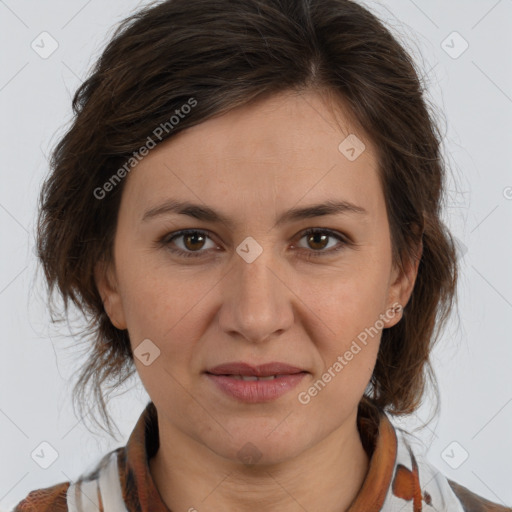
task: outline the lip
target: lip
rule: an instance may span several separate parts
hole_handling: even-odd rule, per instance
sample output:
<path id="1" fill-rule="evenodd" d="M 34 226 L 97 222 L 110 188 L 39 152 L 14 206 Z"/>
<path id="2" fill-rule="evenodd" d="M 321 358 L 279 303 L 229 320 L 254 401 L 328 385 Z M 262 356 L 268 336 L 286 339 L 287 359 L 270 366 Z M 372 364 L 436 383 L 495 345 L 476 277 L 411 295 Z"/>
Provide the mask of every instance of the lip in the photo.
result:
<path id="1" fill-rule="evenodd" d="M 297 367 L 278 362 L 267 363 L 262 365 L 254 366 L 241 362 L 233 362 L 217 366 L 205 372 L 208 379 L 216 385 L 225 394 L 242 402 L 251 403 L 259 403 L 275 400 L 297 386 L 308 372 Z M 250 381 L 241 380 L 238 376 L 259 377 L 268 377 L 276 374 L 276 378 L 268 380 Z"/>
<path id="2" fill-rule="evenodd" d="M 244 362 L 229 362 L 214 367 L 205 372 L 209 374 L 220 375 L 238 375 L 263 377 L 273 375 L 290 375 L 305 372 L 303 369 L 280 362 L 271 362 L 260 365 L 254 366 Z"/>
<path id="3" fill-rule="evenodd" d="M 300 373 L 290 374 L 277 377 L 275 379 L 262 381 L 246 381 L 237 379 L 233 376 L 223 375 L 206 374 L 209 379 L 222 391 L 226 394 L 240 401 L 248 403 L 257 403 L 275 400 L 297 386 L 301 380 L 306 376 L 306 371 Z"/>

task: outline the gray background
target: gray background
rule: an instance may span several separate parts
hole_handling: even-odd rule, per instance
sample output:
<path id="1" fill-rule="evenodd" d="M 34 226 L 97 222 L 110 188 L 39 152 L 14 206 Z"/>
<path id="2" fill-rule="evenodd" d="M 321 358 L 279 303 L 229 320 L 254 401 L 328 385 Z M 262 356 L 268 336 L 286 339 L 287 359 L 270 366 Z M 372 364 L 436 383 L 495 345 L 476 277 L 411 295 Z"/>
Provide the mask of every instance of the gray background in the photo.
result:
<path id="1" fill-rule="evenodd" d="M 512 380 L 510 376 L 512 345 L 508 320 L 512 317 L 512 143 L 512 36 L 512 0 L 433 1 L 394 0 L 385 2 L 364 2 L 395 31 L 414 55 L 428 86 L 431 101 L 445 113 L 441 122 L 445 153 L 451 172 L 445 220 L 459 240 L 461 252 L 458 313 L 447 328 L 432 358 L 442 392 L 441 415 L 416 434 L 425 443 L 429 459 L 443 474 L 495 502 L 512 505 Z M 31 490 L 76 478 L 105 452 L 124 444 L 149 397 L 136 378 L 111 403 L 111 411 L 122 432 L 118 440 L 90 433 L 73 413 L 70 398 L 73 375 L 82 362 L 66 329 L 51 326 L 42 279 L 37 272 L 34 245 L 37 194 L 48 167 L 46 157 L 71 117 L 70 99 L 114 29 L 114 25 L 145 2 L 113 0 L 31 1 L 0 0 L 0 29 L 2 64 L 0 68 L 1 141 L 0 190 L 0 306 L 2 326 L 0 371 L 0 510 L 8 510 Z M 45 470 L 30 456 L 43 442 L 49 443 L 58 453 L 57 459 Z M 414 431 L 430 414 L 429 400 L 416 415 L 394 423 Z M 39 35 L 46 30 L 59 46 L 48 58 L 42 58 L 30 45 L 39 45 L 39 52 L 51 50 L 51 39 Z"/>

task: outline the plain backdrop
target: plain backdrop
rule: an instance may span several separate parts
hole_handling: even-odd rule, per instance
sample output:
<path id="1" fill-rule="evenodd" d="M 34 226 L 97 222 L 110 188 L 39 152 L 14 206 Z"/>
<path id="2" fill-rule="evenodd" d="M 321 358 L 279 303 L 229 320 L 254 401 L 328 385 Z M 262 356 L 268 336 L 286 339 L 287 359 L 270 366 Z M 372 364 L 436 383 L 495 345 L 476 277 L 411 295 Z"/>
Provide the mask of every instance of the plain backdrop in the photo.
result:
<path id="1" fill-rule="evenodd" d="M 445 156 L 451 169 L 445 220 L 457 238 L 460 251 L 460 276 L 458 308 L 432 356 L 441 391 L 441 413 L 424 428 L 416 431 L 431 414 L 429 398 L 417 414 L 393 422 L 412 431 L 424 442 L 429 460 L 445 475 L 492 501 L 512 505 L 512 343 L 509 321 L 512 317 L 512 58 L 512 0 L 394 0 L 364 3 L 386 22 L 414 56 L 433 102 L 443 114 L 441 121 Z M 48 168 L 47 156 L 71 117 L 71 97 L 102 50 L 115 25 L 144 2 L 129 0 L 45 0 L 0 0 L 1 65 L 0 70 L 1 139 L 0 192 L 0 318 L 2 326 L 0 376 L 0 510 L 9 510 L 31 490 L 77 478 L 106 452 L 124 444 L 149 398 L 136 378 L 111 403 L 111 412 L 122 433 L 118 440 L 89 432 L 74 414 L 70 400 L 74 374 L 82 361 L 76 350 L 66 349 L 74 343 L 65 328 L 56 329 L 50 322 L 45 293 L 34 253 L 34 231 L 38 191 Z M 43 450 L 51 465 L 45 470 L 34 454 Z M 53 53 L 44 55 L 40 39 L 45 37 L 44 51 Z"/>

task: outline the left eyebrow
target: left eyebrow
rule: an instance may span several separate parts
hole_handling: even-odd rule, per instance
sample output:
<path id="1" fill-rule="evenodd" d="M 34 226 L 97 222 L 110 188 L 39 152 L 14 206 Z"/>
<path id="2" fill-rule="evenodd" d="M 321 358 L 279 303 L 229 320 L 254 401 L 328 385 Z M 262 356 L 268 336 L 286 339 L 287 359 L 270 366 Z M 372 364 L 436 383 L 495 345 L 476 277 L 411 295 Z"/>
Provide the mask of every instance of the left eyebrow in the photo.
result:
<path id="1" fill-rule="evenodd" d="M 230 218 L 208 206 L 170 199 L 159 205 L 149 209 L 143 213 L 142 222 L 145 222 L 157 216 L 175 213 L 176 214 L 187 215 L 196 219 L 216 223 L 224 223 L 227 227 L 232 228 L 234 224 Z M 278 226 L 284 223 L 305 219 L 329 215 L 342 214 L 358 214 L 367 215 L 369 212 L 362 207 L 347 201 L 341 201 L 329 200 L 322 203 L 299 208 L 293 208 L 284 212 L 279 216 L 275 225 Z"/>
<path id="2" fill-rule="evenodd" d="M 329 215 L 353 213 L 367 215 L 369 212 L 362 207 L 347 201 L 338 201 L 330 200 L 323 203 L 300 208 L 293 208 L 281 214 L 276 223 L 277 226 L 287 222 Z"/>

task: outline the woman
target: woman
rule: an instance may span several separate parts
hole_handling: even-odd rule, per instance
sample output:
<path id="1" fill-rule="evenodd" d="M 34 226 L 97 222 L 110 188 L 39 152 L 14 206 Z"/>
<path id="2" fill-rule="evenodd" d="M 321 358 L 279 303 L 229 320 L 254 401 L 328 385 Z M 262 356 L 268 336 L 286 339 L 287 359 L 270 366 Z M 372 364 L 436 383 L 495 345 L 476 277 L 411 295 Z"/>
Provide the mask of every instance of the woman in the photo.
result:
<path id="1" fill-rule="evenodd" d="M 444 179 L 437 129 L 428 111 L 412 60 L 387 30 L 370 12 L 349 0 L 173 0 L 145 9 L 123 23 L 74 99 L 75 120 L 53 153 L 52 172 L 42 190 L 38 248 L 48 283 L 90 316 L 93 343 L 89 360 L 77 383 L 76 396 L 82 406 L 85 387 L 91 384 L 108 425 L 101 387 L 110 379 L 120 384 L 136 370 L 151 399 L 125 446 L 107 454 L 93 471 L 74 481 L 31 492 L 14 510 L 272 511 L 427 511 L 512 510 L 488 501 L 444 476 L 413 448 L 409 434 L 391 425 L 388 415 L 410 414 L 420 406 L 430 370 L 429 353 L 451 309 L 458 277 L 453 239 L 439 218 Z"/>

